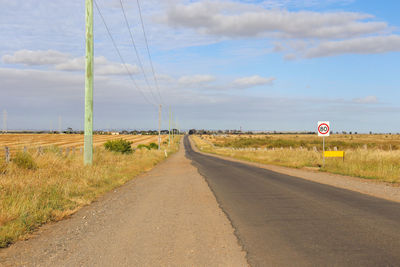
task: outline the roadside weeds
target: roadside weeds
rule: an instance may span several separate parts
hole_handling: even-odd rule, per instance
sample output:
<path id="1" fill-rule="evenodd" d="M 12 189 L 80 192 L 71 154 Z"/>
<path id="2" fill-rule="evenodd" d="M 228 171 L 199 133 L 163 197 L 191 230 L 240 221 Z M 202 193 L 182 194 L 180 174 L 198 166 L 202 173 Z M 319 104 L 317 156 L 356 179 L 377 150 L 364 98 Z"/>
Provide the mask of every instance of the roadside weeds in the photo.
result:
<path id="1" fill-rule="evenodd" d="M 165 159 L 164 147 L 160 150 L 137 149 L 133 154 L 123 154 L 111 152 L 99 147 L 95 152 L 93 166 L 83 166 L 82 155 L 61 155 L 55 150 L 46 150 L 42 155 L 32 152 L 22 161 L 17 161 L 6 164 L 0 163 L 0 248 L 6 247 L 19 239 L 27 239 L 30 233 L 45 223 L 58 221 L 68 217 L 84 206 L 89 204 L 105 193 L 128 182 L 140 174 L 148 171 Z M 176 138 L 168 152 L 168 157 L 178 150 L 180 138 Z"/>

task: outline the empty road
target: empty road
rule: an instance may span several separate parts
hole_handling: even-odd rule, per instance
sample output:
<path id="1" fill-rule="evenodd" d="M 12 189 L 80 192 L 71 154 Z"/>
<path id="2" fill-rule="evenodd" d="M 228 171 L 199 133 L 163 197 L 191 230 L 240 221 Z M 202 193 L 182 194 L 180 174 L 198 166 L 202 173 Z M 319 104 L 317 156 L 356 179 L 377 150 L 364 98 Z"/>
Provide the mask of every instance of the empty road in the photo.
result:
<path id="1" fill-rule="evenodd" d="M 205 178 L 216 197 L 221 207 L 230 220 L 243 247 L 246 251 L 249 264 L 253 266 L 400 266 L 400 204 L 343 189 L 333 187 L 251 166 L 198 153 L 193 150 L 186 136 L 184 142 L 187 156 Z"/>

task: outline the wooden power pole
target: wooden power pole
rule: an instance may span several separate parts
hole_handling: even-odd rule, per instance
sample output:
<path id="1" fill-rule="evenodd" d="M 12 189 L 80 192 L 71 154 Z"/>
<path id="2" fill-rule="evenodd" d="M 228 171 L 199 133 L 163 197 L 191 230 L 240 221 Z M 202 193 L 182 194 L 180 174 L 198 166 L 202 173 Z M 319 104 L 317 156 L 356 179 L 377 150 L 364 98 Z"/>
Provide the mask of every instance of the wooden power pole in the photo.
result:
<path id="1" fill-rule="evenodd" d="M 171 108 L 169 108 L 169 135 L 168 146 L 170 146 L 171 140 Z"/>
<path id="2" fill-rule="evenodd" d="M 93 45 L 93 0 L 85 0 L 86 14 L 86 47 L 85 70 L 85 109 L 84 132 L 84 165 L 91 165 L 93 162 Z"/>
<path id="3" fill-rule="evenodd" d="M 161 117 L 162 107 L 160 103 L 159 108 L 159 121 L 158 125 L 159 123 L 158 128 L 158 150 L 162 149 L 161 148 Z"/>

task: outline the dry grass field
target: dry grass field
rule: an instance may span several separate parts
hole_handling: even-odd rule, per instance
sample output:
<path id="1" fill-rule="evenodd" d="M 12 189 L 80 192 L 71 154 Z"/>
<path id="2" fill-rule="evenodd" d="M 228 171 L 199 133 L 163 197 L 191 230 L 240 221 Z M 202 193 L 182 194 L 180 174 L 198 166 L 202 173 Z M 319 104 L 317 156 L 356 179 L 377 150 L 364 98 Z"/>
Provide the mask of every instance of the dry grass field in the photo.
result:
<path id="1" fill-rule="evenodd" d="M 282 147 L 287 148 L 299 148 L 301 147 L 309 149 L 315 147 L 322 150 L 322 138 L 315 135 L 303 134 L 283 134 L 281 135 L 223 135 L 219 136 L 205 135 L 202 136 L 203 139 L 208 140 L 217 146 L 224 147 L 247 148 L 245 147 L 260 148 L 278 148 Z M 367 149 L 394 150 L 400 149 L 400 135 L 391 135 L 386 134 L 379 135 L 357 134 L 335 134 L 326 138 L 326 147 L 332 149 L 336 146 L 339 150 L 363 148 L 367 147 Z"/>
<path id="2" fill-rule="evenodd" d="M 25 237 L 41 225 L 50 221 L 60 220 L 72 214 L 81 207 L 90 203 L 104 193 L 124 184 L 138 175 L 153 168 L 156 164 L 165 159 L 165 149 L 169 155 L 177 151 L 180 138 L 176 138 L 170 147 L 163 143 L 161 150 L 151 149 L 138 149 L 130 154 L 124 154 L 107 151 L 100 145 L 107 140 L 123 138 L 135 142 L 132 146 L 136 147 L 140 143 L 156 142 L 158 136 L 94 136 L 97 147 L 94 154 L 94 162 L 92 166 L 83 166 L 83 155 L 79 153 L 60 153 L 57 146 L 70 147 L 74 146 L 78 147 L 82 145 L 83 136 L 75 135 L 0 135 L 0 142 L 1 146 L 7 145 L 15 149 L 24 146 L 29 146 L 28 153 L 18 152 L 12 153 L 11 162 L 6 164 L 3 157 L 0 158 L 0 248 L 7 246 L 19 239 Z M 37 146 L 48 147 L 43 149 L 42 153 L 37 153 Z"/>
<path id="3" fill-rule="evenodd" d="M 393 183 L 400 183 L 400 135 L 333 135 L 326 138 L 326 150 L 333 150 L 336 146 L 336 149 L 345 151 L 345 160 L 337 158 L 326 158 L 326 166 L 322 168 L 323 157 L 322 156 L 322 138 L 311 135 L 259 135 L 247 136 L 243 135 L 239 136 L 235 135 L 219 136 L 204 135 L 202 136 L 192 136 L 199 149 L 205 152 L 227 156 L 249 161 L 298 168 L 306 168 L 340 174 L 378 180 Z"/>
<path id="4" fill-rule="evenodd" d="M 84 138 L 83 135 L 73 134 L 0 134 L 0 148 L 2 151 L 1 156 L 4 152 L 4 147 L 9 147 L 11 152 L 22 151 L 24 147 L 31 149 L 40 147 L 44 148 L 54 146 L 62 148 L 79 148 L 83 147 L 83 142 Z M 93 135 L 93 143 L 95 147 L 100 146 L 109 140 L 122 139 L 133 142 L 131 147 L 135 147 L 139 144 L 148 144 L 152 142 L 158 143 L 158 136 L 152 135 Z M 162 138 L 163 141 L 168 137 L 164 135 Z"/>

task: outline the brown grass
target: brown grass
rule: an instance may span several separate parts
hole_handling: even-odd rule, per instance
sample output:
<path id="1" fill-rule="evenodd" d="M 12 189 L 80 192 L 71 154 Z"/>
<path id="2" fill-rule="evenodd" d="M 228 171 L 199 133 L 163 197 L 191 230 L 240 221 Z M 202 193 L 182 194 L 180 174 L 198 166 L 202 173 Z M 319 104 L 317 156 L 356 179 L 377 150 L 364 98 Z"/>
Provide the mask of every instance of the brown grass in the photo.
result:
<path id="1" fill-rule="evenodd" d="M 77 134 L 0 134 L 0 156 L 4 154 L 4 148 L 5 146 L 9 147 L 12 153 L 16 153 L 18 151 L 22 151 L 24 147 L 32 148 L 56 146 L 62 148 L 82 148 L 84 139 L 83 135 Z M 133 142 L 132 147 L 136 146 L 139 144 L 148 144 L 152 142 L 158 143 L 158 136 L 154 135 L 93 135 L 93 143 L 95 147 L 101 146 L 109 140 L 122 139 Z M 169 137 L 166 135 L 162 135 L 162 141 L 164 141 Z"/>
<path id="2" fill-rule="evenodd" d="M 70 215 L 83 206 L 88 204 L 106 192 L 125 183 L 140 174 L 149 170 L 165 158 L 164 151 L 165 145 L 162 150 L 137 150 L 131 154 L 125 155 L 107 151 L 100 147 L 95 150 L 93 166 L 82 166 L 82 155 L 78 154 L 66 156 L 60 155 L 56 149 L 47 149 L 40 155 L 33 150 L 29 152 L 38 168 L 34 169 L 21 168 L 14 162 L 7 164 L 0 158 L 0 247 L 4 247 L 25 236 L 41 225 L 47 222 L 60 220 Z M 169 150 L 169 154 L 175 152 L 178 147 L 179 138 L 175 138 L 175 142 Z"/>
<path id="3" fill-rule="evenodd" d="M 205 152 L 236 158 L 249 161 L 297 168 L 307 168 L 311 167 L 317 170 L 346 175 L 379 180 L 392 183 L 396 183 L 400 182 L 400 150 L 382 149 L 378 147 L 364 149 L 360 147 L 352 148 L 352 144 L 345 144 L 347 148 L 345 150 L 346 156 L 344 162 L 340 159 L 328 158 L 327 157 L 325 167 L 321 169 L 322 163 L 322 152 L 311 149 L 307 149 L 307 145 L 303 146 L 303 149 L 296 147 L 277 147 L 264 150 L 268 146 L 267 142 L 260 150 L 253 151 L 252 148 L 240 148 L 225 147 L 222 143 L 220 137 L 206 136 L 194 136 L 193 138 L 199 149 Z M 354 141 L 371 146 L 367 141 L 381 144 L 383 146 L 390 147 L 389 144 L 394 144 L 400 140 L 399 136 L 392 136 L 388 137 L 379 135 L 373 135 L 371 136 L 361 136 Z M 342 142 L 353 142 L 346 136 L 335 136 L 336 140 Z M 298 138 L 304 140 L 310 140 L 314 137 L 297 135 L 298 137 L 289 136 L 289 138 Z M 239 137 L 224 137 L 231 144 L 230 138 L 235 139 Z M 285 136 L 280 136 L 272 138 L 285 138 Z M 217 142 L 221 143 L 216 147 Z"/>

